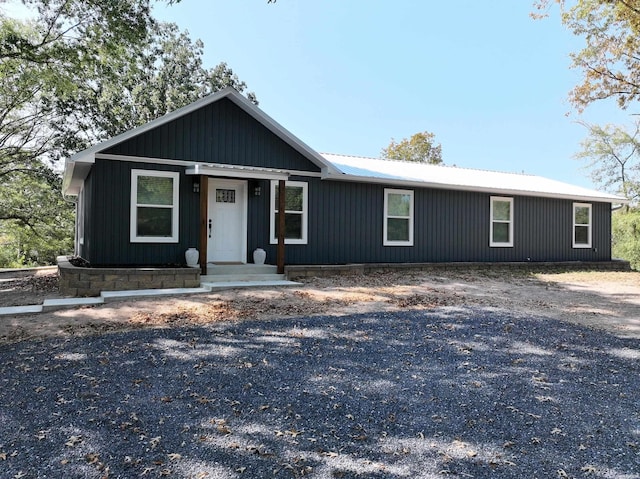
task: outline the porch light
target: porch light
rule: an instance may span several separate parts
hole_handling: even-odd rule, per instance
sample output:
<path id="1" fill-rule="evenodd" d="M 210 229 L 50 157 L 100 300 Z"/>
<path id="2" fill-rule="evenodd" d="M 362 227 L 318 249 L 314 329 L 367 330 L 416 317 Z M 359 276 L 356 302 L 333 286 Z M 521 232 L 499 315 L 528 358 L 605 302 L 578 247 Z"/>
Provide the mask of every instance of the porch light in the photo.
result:
<path id="1" fill-rule="evenodd" d="M 255 186 L 253 190 L 253 195 L 256 196 L 260 196 L 261 194 L 262 189 L 260 185 L 259 184 Z"/>
<path id="2" fill-rule="evenodd" d="M 198 180 L 199 179 L 194 179 L 193 184 L 193 192 L 195 193 L 199 193 L 200 191 L 200 184 Z"/>

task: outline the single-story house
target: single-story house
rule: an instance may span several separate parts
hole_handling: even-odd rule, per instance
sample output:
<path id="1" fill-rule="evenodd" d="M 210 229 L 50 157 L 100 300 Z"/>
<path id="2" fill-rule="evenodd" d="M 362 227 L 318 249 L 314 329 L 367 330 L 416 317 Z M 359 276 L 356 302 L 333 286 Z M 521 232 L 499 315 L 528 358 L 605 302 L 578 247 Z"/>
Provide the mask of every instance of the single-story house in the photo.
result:
<path id="1" fill-rule="evenodd" d="M 200 263 L 251 263 L 255 248 L 265 249 L 268 263 L 275 264 L 280 250 L 289 265 L 349 264 L 354 263 L 611 261 L 611 206 L 625 202 L 624 198 L 536 176 L 325 154 L 316 152 L 232 88 L 227 88 L 146 124 L 77 153 L 66 161 L 63 184 L 64 195 L 77 196 L 76 253 L 94 265 L 154 265 L 184 263 L 184 251 L 193 246 L 200 251 Z M 285 223 L 279 245 L 279 209 L 284 203 Z M 280 202 L 280 187 L 287 192 Z"/>

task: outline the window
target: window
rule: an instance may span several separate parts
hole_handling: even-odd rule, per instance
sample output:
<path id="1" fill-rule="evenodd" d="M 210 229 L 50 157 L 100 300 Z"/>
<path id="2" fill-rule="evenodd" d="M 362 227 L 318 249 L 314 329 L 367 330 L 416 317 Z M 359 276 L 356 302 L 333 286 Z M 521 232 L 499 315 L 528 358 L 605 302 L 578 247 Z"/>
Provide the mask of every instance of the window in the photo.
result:
<path id="1" fill-rule="evenodd" d="M 592 238 L 591 227 L 592 217 L 591 204 L 575 203 L 573 205 L 573 248 L 591 248 Z"/>
<path id="2" fill-rule="evenodd" d="M 132 170 L 131 197 L 131 209 L 130 238 L 131 242 L 168 243 L 178 243 L 178 207 L 179 173 L 171 172 L 144 170 Z"/>
<path id="3" fill-rule="evenodd" d="M 285 244 L 307 244 L 308 186 L 306 182 L 287 181 L 285 187 Z M 271 183 L 271 207 L 270 232 L 272 244 L 277 244 L 278 224 L 277 217 L 279 200 L 278 181 L 274 179 Z"/>
<path id="4" fill-rule="evenodd" d="M 491 197 L 490 216 L 490 247 L 513 247 L 513 198 L 505 197 Z"/>
<path id="5" fill-rule="evenodd" d="M 414 192 L 409 190 L 384 189 L 384 209 L 383 246 L 413 246 L 413 227 L 414 205 Z"/>

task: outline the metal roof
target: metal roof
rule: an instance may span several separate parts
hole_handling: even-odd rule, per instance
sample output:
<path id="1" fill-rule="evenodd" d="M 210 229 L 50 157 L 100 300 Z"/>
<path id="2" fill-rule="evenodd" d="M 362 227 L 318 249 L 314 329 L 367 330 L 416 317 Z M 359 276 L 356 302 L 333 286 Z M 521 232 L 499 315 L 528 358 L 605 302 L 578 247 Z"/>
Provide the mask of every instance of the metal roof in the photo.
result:
<path id="1" fill-rule="evenodd" d="M 533 196 L 615 203 L 625 203 L 629 201 L 623 197 L 586 188 L 534 175 L 490 171 L 420 163 L 385 160 L 372 158 L 320 153 L 323 157 L 334 165 L 341 173 L 337 174 L 329 173 L 323 176 L 328 179 L 348 181 L 375 182 L 398 186 L 424 187 L 484 192 L 502 195 L 512 195 Z"/>

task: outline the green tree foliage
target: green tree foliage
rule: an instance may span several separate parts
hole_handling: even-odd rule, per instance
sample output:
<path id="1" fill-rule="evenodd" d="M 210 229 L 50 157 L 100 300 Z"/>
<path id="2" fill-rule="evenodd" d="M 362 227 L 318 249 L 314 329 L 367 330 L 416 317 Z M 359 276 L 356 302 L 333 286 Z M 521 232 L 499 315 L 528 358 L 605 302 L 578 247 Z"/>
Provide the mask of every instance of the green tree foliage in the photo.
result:
<path id="1" fill-rule="evenodd" d="M 585 39 L 585 45 L 581 50 L 571 55 L 573 67 L 583 72 L 581 82 L 570 92 L 570 100 L 577 110 L 581 111 L 594 101 L 610 98 L 615 99 L 620 107 L 624 109 L 639 99 L 640 91 L 640 0 L 577 0 L 573 2 L 562 0 L 539 0 L 534 3 L 539 12 L 545 12 L 553 2 L 561 5 L 563 23 L 576 35 Z"/>
<path id="2" fill-rule="evenodd" d="M 617 194 L 621 194 L 633 202 L 637 202 L 640 183 L 640 121 L 636 121 L 633 131 L 630 132 L 620 126 L 612 125 L 600 126 L 580 123 L 588 129 L 588 136 L 581 143 L 581 150 L 575 155 L 577 159 L 583 160 L 590 171 L 593 181 L 604 189 Z"/>
<path id="3" fill-rule="evenodd" d="M 405 161 L 434 164 L 442 164 L 442 148 L 440 144 L 435 145 L 435 134 L 426 131 L 415 134 L 408 139 L 404 139 L 399 142 L 392 139 L 389 145 L 381 151 L 381 155 L 384 159 Z"/>
<path id="4" fill-rule="evenodd" d="M 625 206 L 614 212 L 612 219 L 612 253 L 614 257 L 622 258 L 629 261 L 634 269 L 640 268 L 640 212 L 638 205 L 640 189 L 640 121 L 636 121 L 632 131 L 628 131 L 621 127 L 612 125 L 600 126 L 583 123 L 588 129 L 589 133 L 576 157 L 586 162 L 586 166 L 590 169 L 592 179 L 603 188 L 614 193 L 621 194 L 630 200 L 630 206 Z"/>
<path id="5" fill-rule="evenodd" d="M 628 210 L 620 210 L 613 213 L 612 218 L 612 257 L 625 259 L 631 263 L 632 268 L 640 271 L 640 211 L 636 208 L 631 208 Z"/>
<path id="6" fill-rule="evenodd" d="M 72 251 L 72 206 L 61 198 L 60 160 L 95 143 L 156 118 L 226 86 L 232 86 L 242 92 L 247 88 L 225 63 L 207 70 L 202 63 L 203 43 L 192 39 L 175 25 L 158 23 L 151 17 L 149 0 L 22 0 L 34 16 L 28 20 L 11 19 L 1 10 L 6 0 L 0 0 L 0 250 L 0 266 L 52 262 L 57 254 Z M 248 92 L 249 99 L 256 102 L 254 94 Z"/>

